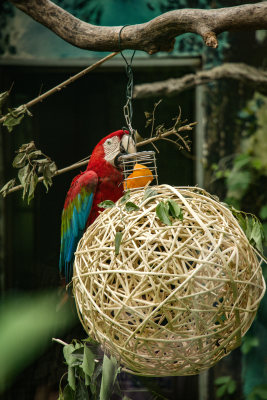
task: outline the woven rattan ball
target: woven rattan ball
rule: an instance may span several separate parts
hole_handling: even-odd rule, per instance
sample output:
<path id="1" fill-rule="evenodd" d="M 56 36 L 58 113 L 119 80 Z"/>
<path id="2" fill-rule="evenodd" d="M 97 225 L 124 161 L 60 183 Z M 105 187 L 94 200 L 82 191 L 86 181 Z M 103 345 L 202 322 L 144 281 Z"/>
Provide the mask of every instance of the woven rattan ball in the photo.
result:
<path id="1" fill-rule="evenodd" d="M 130 200 L 141 207 L 138 211 L 128 212 L 118 203 L 114 208 L 105 210 L 87 230 L 78 246 L 74 267 L 73 287 L 79 316 L 87 333 L 101 343 L 103 348 L 118 359 L 125 369 L 134 373 L 150 376 L 193 375 L 209 368 L 241 343 L 241 338 L 250 327 L 265 289 L 259 258 L 230 211 L 201 189 L 163 185 L 154 187 L 158 194 L 144 200 L 144 190 L 133 191 Z M 165 225 L 156 215 L 155 209 L 158 203 L 173 198 L 182 208 L 183 220 L 173 219 L 171 226 Z M 123 231 L 119 254 L 115 255 L 114 243 L 116 231 Z"/>

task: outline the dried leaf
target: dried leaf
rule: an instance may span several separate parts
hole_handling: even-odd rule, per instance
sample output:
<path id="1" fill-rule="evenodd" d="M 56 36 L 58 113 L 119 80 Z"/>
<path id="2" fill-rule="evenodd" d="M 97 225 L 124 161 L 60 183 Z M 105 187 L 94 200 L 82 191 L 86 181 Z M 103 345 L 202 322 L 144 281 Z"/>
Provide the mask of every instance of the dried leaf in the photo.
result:
<path id="1" fill-rule="evenodd" d="M 0 93 L 0 115 L 2 111 L 2 108 L 7 99 L 9 95 L 9 91 L 5 91 L 5 92 Z"/>
<path id="2" fill-rule="evenodd" d="M 33 198 L 34 198 L 34 194 L 36 186 L 38 182 L 38 178 L 37 174 L 33 171 L 32 170 L 30 181 L 29 187 L 28 200 L 28 205 Z"/>
<path id="3" fill-rule="evenodd" d="M 147 119 L 145 126 L 146 129 L 150 124 L 151 126 L 152 120 L 153 119 Z"/>
<path id="4" fill-rule="evenodd" d="M 150 112 L 145 111 L 144 114 L 145 114 L 145 118 L 147 119 L 152 117 L 152 113 Z"/>
<path id="5" fill-rule="evenodd" d="M 39 150 L 34 150 L 36 151 L 32 151 L 31 154 L 30 152 L 28 156 L 31 160 L 38 157 L 38 156 L 42 155 L 42 152 Z"/>
<path id="6" fill-rule="evenodd" d="M 30 168 L 28 163 L 27 165 L 19 170 L 18 175 L 19 180 L 22 186 L 25 186 L 25 184 L 28 178 L 29 178 Z"/>
<path id="7" fill-rule="evenodd" d="M 51 177 L 54 176 L 54 175 L 57 171 L 57 167 L 55 163 L 56 162 L 50 162 L 49 166 L 49 170 L 51 174 Z"/>
<path id="8" fill-rule="evenodd" d="M 18 177 L 22 186 L 23 186 L 23 193 L 22 198 L 24 199 L 26 194 L 28 190 L 30 177 L 30 168 L 28 163 L 26 166 L 20 169 L 18 173 Z"/>
<path id="9" fill-rule="evenodd" d="M 13 161 L 12 166 L 15 168 L 23 168 L 21 167 L 25 166 L 26 160 L 27 162 L 27 157 L 25 153 L 18 153 L 15 157 Z"/>
<path id="10" fill-rule="evenodd" d="M 22 113 L 16 116 L 12 115 L 11 112 L 9 112 L 6 117 L 5 121 L 3 122 L 3 126 L 6 126 L 9 132 L 12 132 L 14 126 L 19 125 L 24 116 L 24 113 Z"/>
<path id="11" fill-rule="evenodd" d="M 4 198 L 8 194 L 9 190 L 15 186 L 16 181 L 17 180 L 13 179 L 9 181 L 1 188 L 0 193 Z"/>
<path id="12" fill-rule="evenodd" d="M 31 142 L 21 145 L 20 149 L 19 147 L 18 153 L 23 152 L 29 153 L 37 149 L 36 148 L 34 141 L 31 141 Z"/>

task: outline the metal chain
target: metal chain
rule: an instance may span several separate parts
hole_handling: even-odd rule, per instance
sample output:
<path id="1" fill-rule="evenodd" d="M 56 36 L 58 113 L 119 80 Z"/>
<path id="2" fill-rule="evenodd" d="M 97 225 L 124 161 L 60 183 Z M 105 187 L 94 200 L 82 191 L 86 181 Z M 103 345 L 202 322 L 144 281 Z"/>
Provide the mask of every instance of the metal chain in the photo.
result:
<path id="1" fill-rule="evenodd" d="M 126 68 L 126 73 L 128 77 L 128 82 L 126 88 L 126 103 L 123 108 L 123 111 L 126 123 L 130 132 L 131 136 L 134 136 L 134 130 L 132 126 L 133 108 L 132 104 L 133 86 L 133 74 L 132 70 L 131 65 L 128 64 Z"/>
<path id="2" fill-rule="evenodd" d="M 133 88 L 133 79 L 132 62 L 135 54 L 135 50 L 134 50 L 129 63 L 123 54 L 121 50 L 121 55 L 123 58 L 126 64 L 126 74 L 128 78 L 128 80 L 126 88 L 126 102 L 124 106 L 123 107 L 123 111 L 125 119 L 129 132 L 135 142 L 135 131 L 132 126 L 133 108 L 132 104 Z M 124 28 L 129 25 L 124 25 L 121 29 L 119 33 L 119 47 L 121 47 L 121 33 Z"/>

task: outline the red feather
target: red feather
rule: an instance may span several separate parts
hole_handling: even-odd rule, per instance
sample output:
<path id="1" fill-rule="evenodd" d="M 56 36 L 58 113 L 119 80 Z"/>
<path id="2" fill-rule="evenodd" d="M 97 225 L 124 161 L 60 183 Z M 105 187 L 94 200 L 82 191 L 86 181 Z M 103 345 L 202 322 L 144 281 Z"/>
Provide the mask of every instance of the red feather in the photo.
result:
<path id="1" fill-rule="evenodd" d="M 72 201 L 74 204 L 82 189 L 87 186 L 89 173 L 93 180 L 91 186 L 95 188 L 92 206 L 89 213 L 83 215 L 79 213 L 79 217 L 78 221 L 79 225 L 79 235 L 75 234 L 74 239 L 72 234 L 68 232 L 66 237 L 73 246 L 80 238 L 82 234 L 82 230 L 87 228 L 97 218 L 99 211 L 103 210 L 98 207 L 98 204 L 106 200 L 111 200 L 115 202 L 123 195 L 123 175 L 121 171 L 105 160 L 105 154 L 103 145 L 106 140 L 115 136 L 118 136 L 120 140 L 124 134 L 128 134 L 127 131 L 120 130 L 110 134 L 101 140 L 94 149 L 87 167 L 86 171 L 82 172 L 73 179 L 64 204 L 64 210 L 66 210 L 70 204 L 72 208 Z M 77 225 L 77 211 L 73 216 L 73 221 L 71 220 L 68 225 L 70 228 Z M 61 239 L 61 250 L 66 248 L 66 242 L 64 236 Z M 61 271 L 64 263 L 64 258 L 61 257 L 60 266 Z M 75 249 L 69 248 L 73 252 L 73 258 Z M 83 221 L 79 221 L 81 217 Z M 69 258 L 68 259 L 68 263 L 70 263 Z M 93 181 L 95 182 L 93 186 Z"/>

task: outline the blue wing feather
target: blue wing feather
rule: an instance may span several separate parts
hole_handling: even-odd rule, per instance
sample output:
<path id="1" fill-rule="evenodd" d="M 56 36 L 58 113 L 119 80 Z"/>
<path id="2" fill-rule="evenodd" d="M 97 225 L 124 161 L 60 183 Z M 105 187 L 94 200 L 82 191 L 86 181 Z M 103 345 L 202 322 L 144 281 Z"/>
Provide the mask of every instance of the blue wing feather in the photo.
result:
<path id="1" fill-rule="evenodd" d="M 67 196 L 62 214 L 61 235 L 61 243 L 60 254 L 59 269 L 64 275 L 67 283 L 72 279 L 74 255 L 79 241 L 84 233 L 89 215 L 92 208 L 93 201 L 98 179 L 96 173 L 92 171 L 87 171 L 76 178 L 73 181 Z"/>

